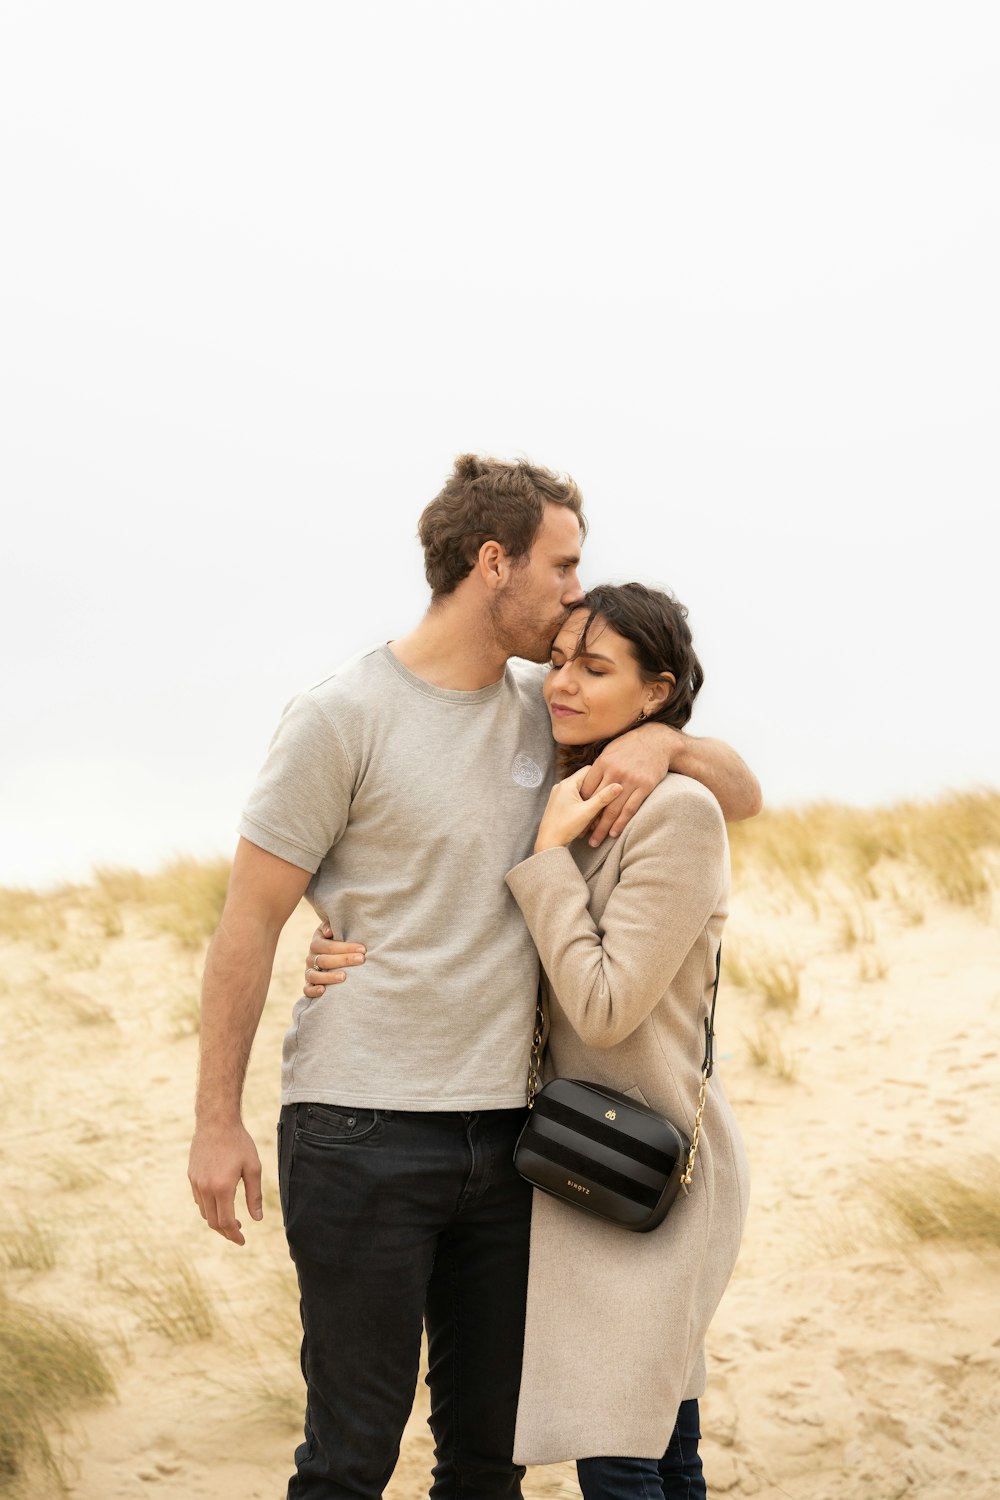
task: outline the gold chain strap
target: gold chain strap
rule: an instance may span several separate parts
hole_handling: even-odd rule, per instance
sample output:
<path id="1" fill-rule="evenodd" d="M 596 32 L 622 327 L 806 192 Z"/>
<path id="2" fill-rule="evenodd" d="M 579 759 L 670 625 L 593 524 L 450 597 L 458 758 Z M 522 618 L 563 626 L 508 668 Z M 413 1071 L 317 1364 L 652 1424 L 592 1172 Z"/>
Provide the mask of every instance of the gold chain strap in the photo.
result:
<path id="1" fill-rule="evenodd" d="M 692 1181 L 693 1168 L 698 1147 L 707 1093 L 709 1071 L 706 1066 L 703 1070 L 691 1146 L 685 1170 L 679 1180 L 682 1187 L 686 1190 Z"/>
<path id="2" fill-rule="evenodd" d="M 541 1052 L 544 1030 L 544 1019 L 540 997 L 536 1002 L 536 1013 L 529 1067 L 527 1094 L 527 1104 L 529 1109 L 533 1109 L 535 1097 L 538 1091 L 541 1071 Z"/>
<path id="3" fill-rule="evenodd" d="M 693 1169 L 699 1142 L 706 1100 L 708 1081 L 714 1070 L 714 1020 L 721 968 L 721 942 L 716 955 L 715 976 L 710 1014 L 704 1021 L 706 1044 L 702 1075 L 691 1145 L 685 1170 L 679 1180 L 686 1193 L 692 1181 Z"/>

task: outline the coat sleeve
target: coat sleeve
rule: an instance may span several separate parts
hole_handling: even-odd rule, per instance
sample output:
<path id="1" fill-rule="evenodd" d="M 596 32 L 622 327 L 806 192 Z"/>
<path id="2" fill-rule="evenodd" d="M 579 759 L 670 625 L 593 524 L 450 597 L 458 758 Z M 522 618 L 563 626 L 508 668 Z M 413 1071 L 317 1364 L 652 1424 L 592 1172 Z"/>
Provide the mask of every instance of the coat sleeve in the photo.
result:
<path id="1" fill-rule="evenodd" d="M 568 848 L 555 848 L 532 856 L 509 872 L 505 879 L 522 912 L 554 992 L 573 1027 L 587 1046 L 607 1049 L 623 1041 L 650 1015 L 717 906 L 724 887 L 726 867 L 726 831 L 719 806 L 698 789 L 676 791 L 644 816 L 642 809 L 624 833 L 619 879 L 598 925 L 589 911 L 589 889 Z"/>

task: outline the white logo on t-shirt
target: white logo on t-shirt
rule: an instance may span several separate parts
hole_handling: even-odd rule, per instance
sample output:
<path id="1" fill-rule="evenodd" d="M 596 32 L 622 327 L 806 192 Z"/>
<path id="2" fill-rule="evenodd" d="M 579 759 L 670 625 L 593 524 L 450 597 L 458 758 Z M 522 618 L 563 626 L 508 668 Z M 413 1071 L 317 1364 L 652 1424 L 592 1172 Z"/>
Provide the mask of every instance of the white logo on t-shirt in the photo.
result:
<path id="1" fill-rule="evenodd" d="M 524 753 L 519 753 L 514 759 L 511 772 L 513 781 L 518 785 L 531 788 L 539 786 L 543 779 L 543 771 L 531 757 Z"/>

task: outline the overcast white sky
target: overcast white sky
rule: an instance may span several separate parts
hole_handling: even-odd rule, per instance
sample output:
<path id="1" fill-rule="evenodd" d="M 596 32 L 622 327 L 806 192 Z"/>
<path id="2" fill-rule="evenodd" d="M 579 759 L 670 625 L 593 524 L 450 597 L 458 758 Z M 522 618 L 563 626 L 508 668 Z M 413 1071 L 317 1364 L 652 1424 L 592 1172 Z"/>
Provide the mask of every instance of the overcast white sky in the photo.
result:
<path id="1" fill-rule="evenodd" d="M 414 523 L 462 449 L 529 455 L 578 478 L 592 523 L 583 580 L 635 577 L 670 585 L 688 605 L 708 678 L 692 729 L 729 738 L 755 767 L 772 804 L 822 798 L 869 802 L 1000 780 L 1000 711 L 995 688 L 1000 310 L 1000 12 L 990 3 L 682 4 L 590 0 L 111 4 L 5 0 L 0 18 L 0 412 L 2 700 L 0 881 L 48 881 L 116 860 L 149 866 L 174 851 L 230 850 L 239 811 L 284 701 L 364 644 L 402 632 L 420 615 L 425 595 Z"/>

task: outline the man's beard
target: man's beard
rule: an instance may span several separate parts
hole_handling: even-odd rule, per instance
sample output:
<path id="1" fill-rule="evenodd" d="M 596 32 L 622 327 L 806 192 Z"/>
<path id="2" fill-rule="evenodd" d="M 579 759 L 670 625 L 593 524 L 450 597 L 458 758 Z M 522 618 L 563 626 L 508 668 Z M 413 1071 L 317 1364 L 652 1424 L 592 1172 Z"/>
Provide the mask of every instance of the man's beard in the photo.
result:
<path id="1" fill-rule="evenodd" d="M 536 662 L 548 661 L 552 642 L 571 612 L 565 608 L 547 622 L 541 622 L 520 595 L 515 592 L 513 596 L 490 605 L 491 623 L 495 640 L 508 657 L 513 656 Z"/>

